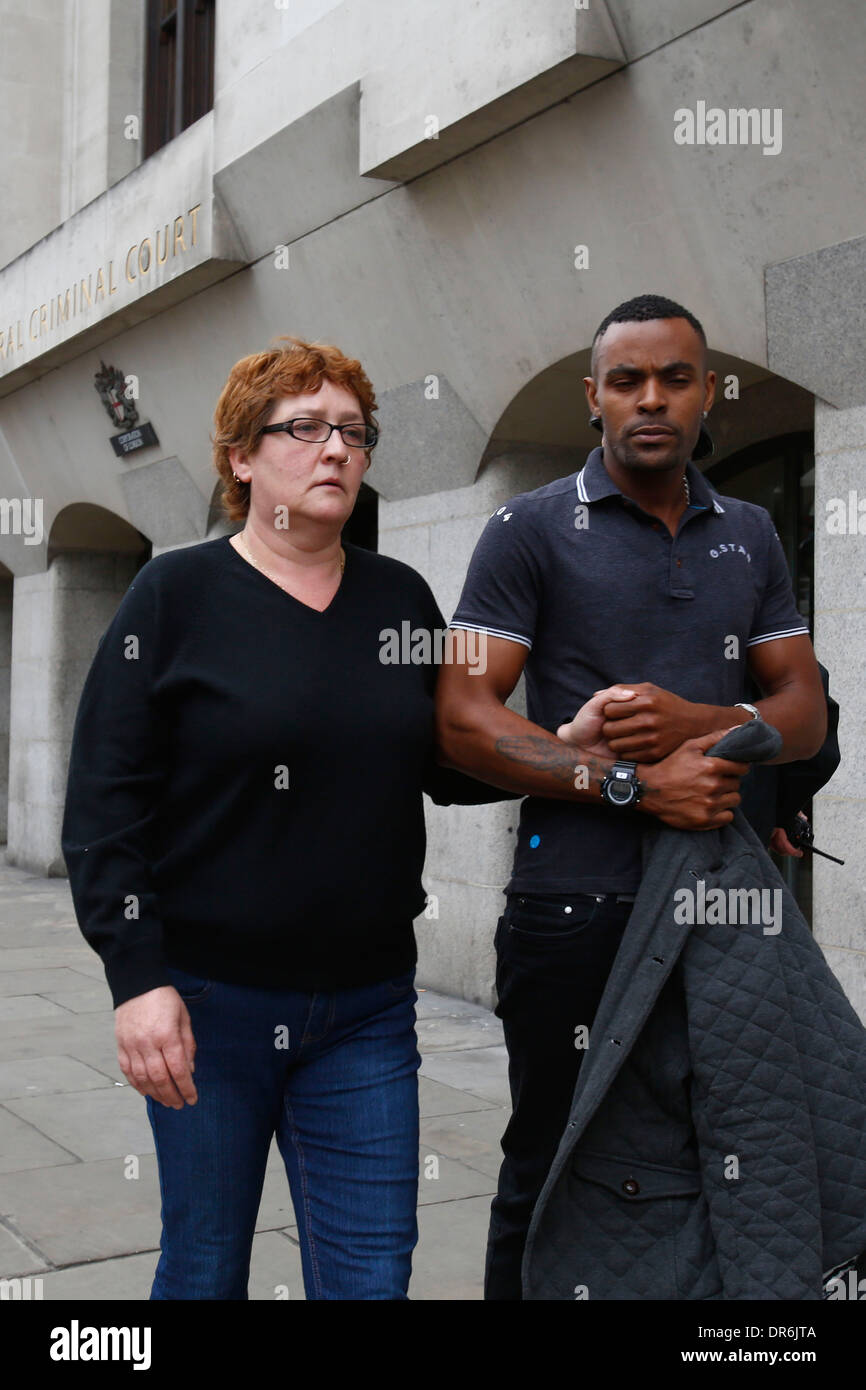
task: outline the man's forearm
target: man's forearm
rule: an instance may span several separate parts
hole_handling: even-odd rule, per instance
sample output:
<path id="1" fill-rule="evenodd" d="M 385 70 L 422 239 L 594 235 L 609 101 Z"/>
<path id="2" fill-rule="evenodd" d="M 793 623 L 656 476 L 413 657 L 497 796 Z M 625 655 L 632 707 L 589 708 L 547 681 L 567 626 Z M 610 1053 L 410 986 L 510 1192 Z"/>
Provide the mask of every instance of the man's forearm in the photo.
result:
<path id="1" fill-rule="evenodd" d="M 482 723 L 439 729 L 439 760 L 446 766 L 455 767 L 497 787 L 522 794 L 569 801 L 600 802 L 602 782 L 613 763 L 612 759 L 599 758 L 578 747 L 569 744 L 503 705 L 484 706 Z"/>
<path id="2" fill-rule="evenodd" d="M 814 704 L 811 699 L 800 691 L 787 690 L 752 702 L 765 722 L 777 728 L 783 739 L 783 746 L 779 754 L 768 762 L 784 763 L 811 758 L 821 746 L 826 736 L 826 711 L 816 719 Z M 715 730 L 747 722 L 752 718 L 750 712 L 741 708 L 694 704 L 694 723 L 684 737 L 692 738 Z"/>

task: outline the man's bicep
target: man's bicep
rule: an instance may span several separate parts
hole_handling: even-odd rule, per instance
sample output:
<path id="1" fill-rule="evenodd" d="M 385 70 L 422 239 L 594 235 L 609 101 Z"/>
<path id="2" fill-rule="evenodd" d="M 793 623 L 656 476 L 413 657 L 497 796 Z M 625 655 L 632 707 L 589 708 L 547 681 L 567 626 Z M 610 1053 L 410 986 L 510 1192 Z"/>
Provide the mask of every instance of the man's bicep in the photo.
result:
<path id="1" fill-rule="evenodd" d="M 796 635 L 782 638 L 764 640 L 748 649 L 748 661 L 750 670 L 765 697 L 778 693 L 795 683 L 805 690 L 813 692 L 817 701 L 825 703 L 819 670 L 810 638 L 806 635 Z"/>
<path id="2" fill-rule="evenodd" d="M 515 688 L 521 676 L 529 650 L 524 643 L 490 635 L 487 631 L 467 633 L 464 629 L 449 629 L 446 640 L 444 660 L 439 672 L 437 691 L 437 708 L 444 714 L 454 713 L 459 708 L 489 702 L 504 704 Z"/>

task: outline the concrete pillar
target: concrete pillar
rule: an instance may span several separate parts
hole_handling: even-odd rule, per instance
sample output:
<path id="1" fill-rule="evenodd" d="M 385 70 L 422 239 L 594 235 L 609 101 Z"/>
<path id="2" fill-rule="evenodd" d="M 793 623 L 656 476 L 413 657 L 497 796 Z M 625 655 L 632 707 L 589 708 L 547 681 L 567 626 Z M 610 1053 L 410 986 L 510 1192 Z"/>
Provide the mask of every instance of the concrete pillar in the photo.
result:
<path id="1" fill-rule="evenodd" d="M 9 732 L 11 676 L 12 613 L 13 609 L 13 581 L 11 576 L 0 577 L 0 844 L 7 840 L 8 806 Z"/>
<path id="2" fill-rule="evenodd" d="M 497 921 L 504 908 L 503 889 L 510 876 L 520 801 L 507 801 L 489 805 L 438 807 L 425 797 L 428 843 L 424 885 L 432 900 L 415 924 L 419 953 L 418 980 L 422 985 L 490 1007 L 494 1004 L 495 957 L 493 939 Z M 379 500 L 379 551 L 404 561 L 424 576 L 433 591 L 447 625 L 456 606 L 474 546 L 491 512 L 517 493 L 533 489 L 573 470 L 577 460 L 557 458 L 555 448 L 542 455 L 512 455 L 495 459 L 473 486 L 394 502 Z M 521 713 L 526 713 L 522 680 L 507 704 Z"/>
<path id="3" fill-rule="evenodd" d="M 838 771 L 814 801 L 815 842 L 820 846 L 846 860 L 844 867 L 814 857 L 814 932 L 830 964 L 861 1017 L 866 1021 L 866 862 L 863 855 L 866 798 L 859 754 L 866 725 L 866 692 L 861 675 L 866 661 L 866 434 L 866 405 L 839 410 L 816 398 L 815 429 L 816 486 L 815 493 L 815 645 L 817 654 L 830 673 L 830 689 L 840 706 L 839 738 L 842 760 Z"/>
<path id="4" fill-rule="evenodd" d="M 8 862 L 47 876 L 66 876 L 60 841 L 71 740 L 79 699 L 95 650 L 138 566 L 137 556 L 126 554 L 69 551 L 57 554 L 47 571 L 14 579 L 9 754 L 9 805 Z"/>

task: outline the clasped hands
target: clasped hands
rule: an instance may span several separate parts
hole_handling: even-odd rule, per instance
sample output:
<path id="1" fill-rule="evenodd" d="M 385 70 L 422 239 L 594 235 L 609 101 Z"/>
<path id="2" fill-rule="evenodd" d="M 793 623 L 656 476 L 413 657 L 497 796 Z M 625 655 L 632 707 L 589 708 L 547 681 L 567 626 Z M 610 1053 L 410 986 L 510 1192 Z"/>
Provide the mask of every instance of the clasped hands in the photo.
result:
<path id="1" fill-rule="evenodd" d="M 687 740 L 707 732 L 697 722 L 698 706 L 650 683 L 616 684 L 596 692 L 578 711 L 572 720 L 562 724 L 556 731 L 558 737 L 567 743 L 578 746 L 597 756 L 646 763 L 660 762 Z"/>
<path id="2" fill-rule="evenodd" d="M 639 809 L 655 815 L 672 827 L 689 830 L 715 829 L 729 823 L 740 800 L 739 782 L 749 769 L 749 764 L 706 755 L 727 730 L 712 728 L 719 718 L 720 708 L 692 703 L 647 682 L 628 685 L 615 685 L 595 693 L 571 720 L 559 726 L 557 736 L 586 755 L 603 759 L 631 761 L 638 765 L 643 794 Z"/>

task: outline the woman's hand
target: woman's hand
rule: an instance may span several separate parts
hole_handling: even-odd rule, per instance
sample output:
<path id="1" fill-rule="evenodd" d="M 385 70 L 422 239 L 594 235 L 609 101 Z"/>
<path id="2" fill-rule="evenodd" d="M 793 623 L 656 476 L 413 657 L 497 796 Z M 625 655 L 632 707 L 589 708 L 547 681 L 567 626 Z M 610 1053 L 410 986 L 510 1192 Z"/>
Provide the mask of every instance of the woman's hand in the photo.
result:
<path id="1" fill-rule="evenodd" d="M 635 692 L 626 686 L 616 685 L 598 691 L 584 704 L 571 721 L 560 725 L 556 731 L 557 737 L 570 744 L 574 745 L 595 756 L 616 760 L 616 756 L 604 738 L 601 731 L 605 722 L 604 707 L 612 701 L 626 701 L 634 698 Z"/>
<path id="2" fill-rule="evenodd" d="M 192 1076 L 196 1047 L 188 1010 L 177 990 L 168 984 L 132 998 L 115 1009 L 115 1028 L 120 1069 L 138 1092 L 174 1109 L 182 1109 L 185 1102 L 191 1105 L 197 1103 L 197 1093 Z"/>

